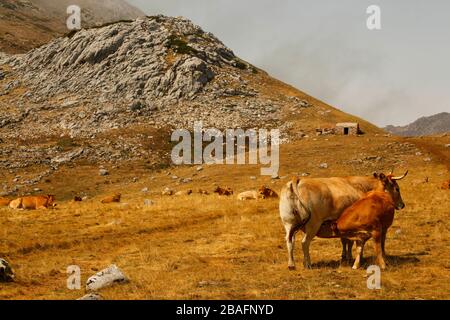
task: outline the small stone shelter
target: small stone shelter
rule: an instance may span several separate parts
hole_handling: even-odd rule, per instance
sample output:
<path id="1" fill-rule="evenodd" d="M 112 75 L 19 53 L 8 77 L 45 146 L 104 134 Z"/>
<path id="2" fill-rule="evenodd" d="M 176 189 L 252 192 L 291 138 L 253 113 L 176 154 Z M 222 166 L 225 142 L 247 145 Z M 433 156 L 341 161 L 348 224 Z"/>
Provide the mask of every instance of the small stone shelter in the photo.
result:
<path id="1" fill-rule="evenodd" d="M 336 126 L 335 130 L 335 134 L 340 135 L 356 135 L 360 134 L 360 128 L 358 123 L 352 123 L 348 122 L 350 123 L 337 123 Z"/>

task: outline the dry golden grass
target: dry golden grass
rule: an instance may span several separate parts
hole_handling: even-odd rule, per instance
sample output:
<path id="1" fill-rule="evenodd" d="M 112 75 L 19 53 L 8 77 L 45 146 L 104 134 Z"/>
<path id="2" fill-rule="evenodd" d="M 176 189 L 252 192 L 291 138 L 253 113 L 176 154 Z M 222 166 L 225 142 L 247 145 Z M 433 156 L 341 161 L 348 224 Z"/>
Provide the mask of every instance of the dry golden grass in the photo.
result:
<path id="1" fill-rule="evenodd" d="M 1 285 L 0 299 L 73 299 L 82 295 L 84 291 L 71 291 L 66 288 L 66 267 L 73 264 L 81 266 L 83 283 L 93 274 L 114 262 L 132 279 L 129 284 L 115 286 L 101 292 L 108 299 L 444 299 L 450 298 L 449 211 L 450 191 L 438 189 L 448 177 L 447 158 L 426 162 L 412 150 L 401 151 L 387 148 L 389 142 L 405 140 L 371 135 L 363 137 L 342 137 L 334 136 L 309 139 L 283 146 L 281 151 L 281 174 L 287 177 L 273 183 L 269 178 L 259 176 L 259 166 L 207 166 L 199 173 L 192 167 L 174 168 L 159 172 L 152 172 L 135 164 L 113 170 L 110 177 L 97 177 L 95 167 L 64 168 L 51 178 L 52 182 L 40 187 L 65 196 L 56 210 L 27 212 L 0 209 L 0 255 L 11 261 L 17 277 L 17 282 Z M 232 187 L 236 193 L 267 184 L 278 191 L 291 175 L 307 171 L 313 176 L 324 176 L 354 174 L 369 174 L 376 169 L 389 170 L 393 165 L 400 170 L 410 168 L 410 176 L 400 184 L 407 209 L 397 213 L 395 222 L 388 234 L 387 249 L 390 264 L 388 270 L 382 273 L 382 290 L 367 290 L 365 270 L 339 266 L 340 244 L 339 240 L 315 239 L 310 247 L 314 270 L 288 271 L 283 229 L 278 216 L 277 200 L 241 202 L 234 197 L 205 196 L 197 194 L 183 197 L 164 197 L 159 194 L 167 186 L 177 190 L 202 188 L 211 191 L 214 183 Z M 100 198 L 120 191 L 124 197 L 121 204 L 101 205 Z M 384 157 L 380 162 L 361 164 L 347 161 L 375 154 Z M 70 193 L 87 191 L 91 199 L 81 203 L 70 202 Z M 179 186 L 170 176 L 193 177 L 194 183 Z M 367 266 L 374 259 L 371 242 L 366 250 Z M 302 253 L 297 239 L 296 261 L 301 266 Z M 328 162 L 329 170 L 317 168 L 320 162 Z M 156 205 L 144 206 L 144 199 L 152 199 Z M 140 189 L 149 187 L 150 194 L 143 194 Z M 135 183 L 131 182 L 134 176 L 141 178 Z M 249 176 L 258 176 L 257 180 L 251 180 Z"/>

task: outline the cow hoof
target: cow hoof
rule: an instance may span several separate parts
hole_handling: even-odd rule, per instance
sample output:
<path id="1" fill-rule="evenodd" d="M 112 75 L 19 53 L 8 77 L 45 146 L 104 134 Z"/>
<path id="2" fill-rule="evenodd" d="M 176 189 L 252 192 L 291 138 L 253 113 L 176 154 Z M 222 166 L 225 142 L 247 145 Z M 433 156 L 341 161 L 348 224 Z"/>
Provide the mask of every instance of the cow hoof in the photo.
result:
<path id="1" fill-rule="evenodd" d="M 346 259 L 342 259 L 340 262 L 340 266 L 349 266 L 350 264 L 350 262 Z"/>
<path id="2" fill-rule="evenodd" d="M 296 270 L 296 267 L 294 266 L 288 266 L 288 268 L 291 272 L 292 271 Z"/>

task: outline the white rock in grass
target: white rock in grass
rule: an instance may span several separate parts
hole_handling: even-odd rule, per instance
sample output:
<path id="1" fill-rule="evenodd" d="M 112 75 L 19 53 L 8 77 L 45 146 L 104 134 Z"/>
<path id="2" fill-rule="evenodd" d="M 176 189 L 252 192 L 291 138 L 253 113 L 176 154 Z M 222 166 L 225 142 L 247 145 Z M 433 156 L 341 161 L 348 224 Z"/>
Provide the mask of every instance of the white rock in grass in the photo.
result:
<path id="1" fill-rule="evenodd" d="M 171 196 L 174 194 L 174 191 L 168 187 L 167 187 L 163 190 L 162 195 L 166 195 Z"/>
<path id="2" fill-rule="evenodd" d="M 104 300 L 102 296 L 98 293 L 94 292 L 93 293 L 89 293 L 82 297 L 76 300 L 87 300 L 91 301 L 98 300 Z"/>
<path id="3" fill-rule="evenodd" d="M 96 291 L 101 289 L 107 287 L 111 286 L 117 283 L 125 283 L 129 281 L 128 279 L 116 265 L 112 265 L 107 268 L 90 277 L 87 281 L 86 286 L 86 291 Z"/>
<path id="4" fill-rule="evenodd" d="M 104 169 L 100 169 L 99 171 L 99 175 L 101 176 L 105 176 L 109 175 L 109 174 L 108 170 Z"/>
<path id="5" fill-rule="evenodd" d="M 149 199 L 145 199 L 144 201 L 144 205 L 147 206 L 153 206 L 155 204 L 154 201 L 153 201 Z"/>

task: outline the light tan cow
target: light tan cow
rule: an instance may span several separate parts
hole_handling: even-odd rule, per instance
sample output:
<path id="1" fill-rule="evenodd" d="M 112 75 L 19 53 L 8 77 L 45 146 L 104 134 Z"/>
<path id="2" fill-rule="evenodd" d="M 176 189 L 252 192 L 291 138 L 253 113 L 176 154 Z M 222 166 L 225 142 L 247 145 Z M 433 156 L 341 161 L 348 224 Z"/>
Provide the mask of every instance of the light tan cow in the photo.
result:
<path id="1" fill-rule="evenodd" d="M 176 191 L 175 196 L 188 196 L 192 194 L 194 192 L 191 190 L 182 190 L 177 192 Z"/>
<path id="2" fill-rule="evenodd" d="M 12 209 L 34 210 L 47 209 L 51 208 L 56 207 L 55 200 L 55 195 L 47 195 L 45 196 L 31 196 L 21 197 L 12 201 L 9 205 Z"/>
<path id="3" fill-rule="evenodd" d="M 247 191 L 243 192 L 238 195 L 238 200 L 244 201 L 245 200 L 256 200 L 262 197 L 260 195 L 257 191 L 252 190 L 254 191 Z"/>
<path id="4" fill-rule="evenodd" d="M 198 193 L 202 195 L 209 195 L 209 192 L 206 190 L 202 189 L 198 189 Z"/>
<path id="5" fill-rule="evenodd" d="M 370 177 L 363 176 L 324 178 L 305 178 L 301 179 L 296 177 L 291 181 L 286 184 L 281 193 L 279 206 L 281 219 L 286 231 L 286 240 L 289 260 L 288 265 L 289 269 L 295 269 L 295 265 L 293 253 L 296 233 L 300 230 L 304 231 L 304 236 L 302 240 L 302 246 L 304 257 L 303 265 L 307 268 L 311 268 L 311 259 L 309 253 L 309 249 L 311 241 L 317 234 L 324 222 L 331 220 L 337 220 L 344 210 L 363 197 L 368 192 L 380 188 L 381 182 L 377 173 Z M 342 260 L 345 261 L 351 260 L 351 251 L 353 242 L 342 239 L 343 248 L 342 255 Z M 406 176 L 406 174 L 402 177 L 393 177 L 394 181 Z"/>
<path id="6" fill-rule="evenodd" d="M 22 198 L 18 198 L 14 200 L 13 200 L 9 203 L 9 207 L 12 209 L 22 209 Z"/>

